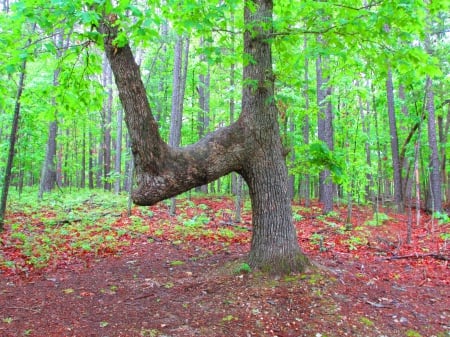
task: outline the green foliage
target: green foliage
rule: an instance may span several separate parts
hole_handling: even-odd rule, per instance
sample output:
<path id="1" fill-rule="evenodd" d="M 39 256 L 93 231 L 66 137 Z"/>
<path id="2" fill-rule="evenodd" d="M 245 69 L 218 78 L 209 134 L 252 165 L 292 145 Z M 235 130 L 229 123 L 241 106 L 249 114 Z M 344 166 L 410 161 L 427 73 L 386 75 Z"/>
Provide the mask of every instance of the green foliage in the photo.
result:
<path id="1" fill-rule="evenodd" d="M 22 114 L 12 186 L 37 185 L 45 153 L 48 123 L 58 121 L 58 160 L 65 185 L 79 187 L 82 173 L 87 176 L 89 169 L 81 164 L 83 156 L 87 164 L 90 154 L 94 173 L 103 169 L 99 160 L 104 140 L 104 103 L 107 92 L 102 79 L 103 58 L 102 37 L 96 30 L 102 15 L 116 15 L 119 34 L 115 42 L 118 48 L 128 43 L 139 52 L 140 67 L 153 111 L 158 118 L 161 133 L 166 140 L 170 129 L 171 66 L 175 35 L 189 36 L 191 45 L 186 92 L 186 100 L 181 143 L 185 145 L 199 140 L 198 75 L 210 73 L 210 111 L 208 132 L 230 123 L 230 101 L 239 102 L 242 86 L 259 87 L 257 82 L 241 83 L 242 68 L 255 61 L 242 54 L 242 32 L 253 27 L 245 27 L 242 19 L 243 2 L 235 0 L 222 2 L 198 1 L 174 1 L 138 3 L 128 0 L 115 2 L 99 0 L 46 2 L 42 0 L 19 0 L 11 3 L 11 11 L 0 15 L 0 80 L 0 173 L 6 160 L 8 135 L 21 65 L 24 60 L 28 61 L 26 83 L 22 101 Z M 405 99 L 396 98 L 396 105 L 399 139 L 402 144 L 415 122 L 422 121 L 420 107 L 424 106 L 423 91 L 426 75 L 433 77 L 437 112 L 441 118 L 445 112 L 443 106 L 449 83 L 448 45 L 445 34 L 449 5 L 447 1 L 420 2 L 386 1 L 361 7 L 359 3 L 348 1 L 339 5 L 309 0 L 296 3 L 281 0 L 274 3 L 273 63 L 277 81 L 275 101 L 285 104 L 280 124 L 285 142 L 292 150 L 293 157 L 288 156 L 292 173 L 315 175 L 324 168 L 331 171 L 333 181 L 341 185 L 344 199 L 348 194 L 359 204 L 367 201 L 367 190 L 376 191 L 392 173 L 389 130 L 386 115 L 385 85 L 387 62 L 391 64 L 396 89 L 402 85 L 407 89 Z M 329 64 L 324 73 L 334 91 L 329 99 L 333 106 L 334 147 L 332 151 L 317 139 L 317 119 L 319 111 L 316 100 L 315 61 L 320 54 Z M 414 161 L 414 143 L 427 144 L 427 131 L 414 135 L 405 152 L 407 162 Z M 305 144 L 300 131 L 305 124 L 305 117 L 309 117 L 309 144 Z M 420 155 L 422 168 L 428 168 L 429 150 L 423 146 Z M 185 226 L 201 226 L 203 219 L 189 219 Z M 113 95 L 113 112 L 120 108 L 119 98 Z M 118 119 L 114 115 L 111 123 L 113 140 Z M 73 209 L 68 213 L 72 221 L 81 214 Z M 112 182 L 123 175 L 110 174 L 106 180 Z M 441 148 L 450 156 L 450 144 L 441 144 Z M 221 187 L 229 192 L 228 176 Z M 235 80 L 234 85 L 230 83 L 231 65 Z M 400 113 L 403 105 L 409 109 L 409 114 Z M 319 32 L 324 42 L 319 43 L 315 37 Z M 427 183 L 425 174 L 420 176 L 423 186 Z M 34 207 L 26 204 L 24 209 L 27 213 Z M 244 210 L 250 209 L 250 202 L 246 200 Z M 23 47 L 28 40 L 32 41 L 28 49 Z M 430 38 L 430 46 L 425 43 L 427 33 Z M 168 29 L 167 34 L 162 34 L 165 23 Z M 237 103 L 234 120 L 240 110 Z M 69 209 L 67 205 L 60 204 L 60 209 Z M 301 221 L 300 216 L 294 214 L 295 221 Z M 290 122 L 296 131 L 287 129 Z M 122 173 L 125 165 L 124 157 L 121 163 Z M 449 222 L 444 216 L 439 222 Z"/>
<path id="2" fill-rule="evenodd" d="M 340 158 L 337 154 L 332 152 L 324 142 L 315 142 L 307 146 L 303 146 L 301 150 L 302 156 L 296 163 L 294 171 L 304 173 L 309 173 L 318 172 L 324 169 L 328 169 L 332 174 L 332 178 L 334 182 L 339 183 L 344 179 L 343 168 L 344 167 Z"/>
<path id="3" fill-rule="evenodd" d="M 384 213 L 376 212 L 375 212 L 372 219 L 365 222 L 366 225 L 371 226 L 379 226 L 381 225 L 390 219 L 389 216 Z"/>
<path id="4" fill-rule="evenodd" d="M 174 261 L 170 261 L 170 265 L 173 266 L 179 266 L 184 264 L 184 262 L 179 260 L 172 260 Z"/>
<path id="5" fill-rule="evenodd" d="M 367 239 L 363 238 L 363 237 L 351 235 L 348 239 L 344 240 L 344 244 L 345 242 L 348 246 L 349 250 L 353 251 L 358 249 L 358 246 L 366 245 L 367 243 Z"/>
<path id="6" fill-rule="evenodd" d="M 439 223 L 441 225 L 450 223 L 450 218 L 449 214 L 442 212 L 436 212 L 433 214 L 433 218 L 437 219 Z"/>
<path id="7" fill-rule="evenodd" d="M 422 335 L 416 331 L 414 330 L 413 330 L 410 329 L 406 331 L 406 336 L 409 337 L 422 337 Z"/>
<path id="8" fill-rule="evenodd" d="M 234 231 L 230 229 L 226 228 L 219 228 L 217 234 L 218 232 L 218 235 L 226 238 L 231 239 L 235 237 L 236 236 Z"/>
<path id="9" fill-rule="evenodd" d="M 202 214 L 194 216 L 191 218 L 186 220 L 178 219 L 185 225 L 183 226 L 195 228 L 202 227 L 208 223 L 209 223 L 210 219 L 206 214 Z"/>
<path id="10" fill-rule="evenodd" d="M 247 274 L 251 272 L 251 268 L 247 263 L 243 262 L 236 267 L 234 271 L 235 274 Z"/>
<path id="11" fill-rule="evenodd" d="M 366 317 L 360 317 L 359 321 L 363 324 L 367 326 L 368 327 L 372 327 L 374 326 L 374 322 L 368 318 Z"/>
<path id="12" fill-rule="evenodd" d="M 450 232 L 445 232 L 447 233 L 441 233 L 440 236 L 442 240 L 446 241 L 450 241 Z"/>

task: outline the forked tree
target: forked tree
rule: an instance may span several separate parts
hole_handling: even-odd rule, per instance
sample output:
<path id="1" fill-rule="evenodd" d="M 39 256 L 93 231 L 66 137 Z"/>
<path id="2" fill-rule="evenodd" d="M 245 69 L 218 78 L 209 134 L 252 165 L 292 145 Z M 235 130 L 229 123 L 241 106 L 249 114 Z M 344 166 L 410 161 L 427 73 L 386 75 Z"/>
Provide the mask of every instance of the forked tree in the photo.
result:
<path id="1" fill-rule="evenodd" d="M 287 152 L 282 145 L 277 118 L 278 113 L 274 99 L 274 75 L 272 69 L 271 39 L 273 5 L 272 0 L 251 0 L 245 2 L 244 15 L 245 26 L 244 43 L 245 62 L 243 72 L 242 109 L 239 119 L 227 127 L 221 128 L 207 135 L 196 143 L 182 148 L 171 147 L 162 140 L 150 107 L 140 73 L 129 45 L 117 45 L 115 41 L 118 31 L 114 15 L 105 15 L 98 29 L 104 35 L 104 48 L 114 74 L 120 98 L 126 114 L 125 118 L 131 139 L 132 149 L 136 167 L 137 186 L 132 195 L 133 201 L 139 205 L 151 205 L 196 187 L 209 183 L 231 172 L 238 172 L 248 184 L 252 204 L 253 224 L 253 233 L 248 261 L 253 268 L 275 273 L 286 273 L 303 270 L 309 263 L 307 257 L 301 252 L 292 218 L 292 212 L 287 187 L 287 169 L 285 159 Z"/>

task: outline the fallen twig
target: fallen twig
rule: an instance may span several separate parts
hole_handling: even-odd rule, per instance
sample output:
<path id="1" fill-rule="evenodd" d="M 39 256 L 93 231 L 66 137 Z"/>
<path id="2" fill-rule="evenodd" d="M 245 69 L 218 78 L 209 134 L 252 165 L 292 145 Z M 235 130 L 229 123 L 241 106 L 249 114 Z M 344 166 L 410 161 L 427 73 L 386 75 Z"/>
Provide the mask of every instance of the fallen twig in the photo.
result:
<path id="1" fill-rule="evenodd" d="M 243 226 L 234 224 L 230 222 L 226 222 L 223 221 L 219 222 L 219 225 L 222 225 L 229 226 L 244 230 L 251 231 L 252 231 L 252 229 L 248 227 Z"/>
<path id="2" fill-rule="evenodd" d="M 429 253 L 425 254 L 413 254 L 387 257 L 380 260 L 396 260 L 401 259 L 416 258 L 420 258 L 431 257 L 440 260 L 446 261 L 450 261 L 450 257 L 448 257 L 442 254 L 436 253 Z"/>
<path id="3" fill-rule="evenodd" d="M 146 298 L 151 297 L 156 295 L 153 293 L 148 293 L 150 294 L 145 294 L 137 297 L 131 298 L 129 298 L 125 300 L 126 302 L 129 301 L 133 301 Z"/>
<path id="4" fill-rule="evenodd" d="M 375 307 L 380 308 L 386 308 L 390 307 L 390 305 L 386 305 L 381 303 L 371 302 L 373 301 L 366 300 L 366 304 L 367 303 Z"/>

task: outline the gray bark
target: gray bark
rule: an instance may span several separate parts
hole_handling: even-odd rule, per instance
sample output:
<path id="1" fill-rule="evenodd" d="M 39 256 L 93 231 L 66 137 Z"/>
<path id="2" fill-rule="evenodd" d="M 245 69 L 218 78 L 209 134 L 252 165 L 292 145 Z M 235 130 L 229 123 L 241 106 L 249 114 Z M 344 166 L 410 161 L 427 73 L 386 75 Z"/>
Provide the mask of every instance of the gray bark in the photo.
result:
<path id="1" fill-rule="evenodd" d="M 181 138 L 181 132 L 183 111 L 183 107 L 187 68 L 189 45 L 189 40 L 186 40 L 185 58 L 184 67 L 183 64 L 183 44 L 184 38 L 180 35 L 176 41 L 174 53 L 173 87 L 172 96 L 171 119 L 169 139 L 169 146 L 177 148 L 180 144 Z M 170 214 L 175 216 L 176 210 L 176 201 L 174 197 L 171 200 Z"/>
<path id="2" fill-rule="evenodd" d="M 333 145 L 332 106 L 329 99 L 331 95 L 331 87 L 328 86 L 328 77 L 323 77 L 323 69 L 325 69 L 323 62 L 322 57 L 319 55 L 316 61 L 317 103 L 319 107 L 318 126 L 318 139 L 325 142 L 330 150 L 333 150 Z M 323 213 L 326 214 L 333 210 L 333 184 L 331 180 L 331 172 L 327 169 L 325 169 L 319 173 L 319 198 L 323 205 Z"/>
<path id="3" fill-rule="evenodd" d="M 102 143 L 103 150 L 102 152 L 103 156 L 102 160 L 103 172 L 103 186 L 105 190 L 110 191 L 111 189 L 111 183 L 110 179 L 111 169 L 111 132 L 112 110 L 113 95 L 112 84 L 112 74 L 111 69 L 108 64 L 106 59 L 103 68 L 103 83 L 107 91 L 107 97 L 104 103 L 102 114 L 103 145 Z"/>
<path id="4" fill-rule="evenodd" d="M 310 198 L 311 194 L 310 187 L 310 174 L 305 174 L 301 180 L 301 191 L 300 196 L 303 195 L 305 207 L 310 207 L 311 203 L 311 199 Z M 305 110 L 309 112 L 309 61 L 308 57 L 305 57 L 304 66 L 305 70 L 304 77 L 304 88 L 303 93 L 305 101 Z M 302 133 L 304 145 L 308 145 L 309 143 L 310 122 L 308 114 L 306 114 L 303 121 Z M 304 40 L 304 51 L 307 47 L 307 38 L 305 35 Z"/>
<path id="5" fill-rule="evenodd" d="M 116 177 L 114 184 L 114 191 L 116 195 L 120 192 L 121 178 L 121 172 L 122 150 L 122 135 L 123 127 L 122 129 L 123 121 L 123 110 L 119 107 L 117 114 L 117 131 L 115 147 L 115 162 L 114 169 Z"/>
<path id="6" fill-rule="evenodd" d="M 427 76 L 426 83 L 426 109 L 428 113 L 428 143 L 431 151 L 430 158 L 430 197 L 427 201 L 427 208 L 433 212 L 442 212 L 442 202 L 441 179 L 440 171 L 439 154 L 437 142 L 436 131 L 435 109 L 434 100 L 434 94 L 431 77 Z"/>
<path id="7" fill-rule="evenodd" d="M 386 90 L 388 106 L 389 123 L 390 135 L 390 141 L 392 157 L 393 174 L 394 188 L 394 201 L 398 210 L 398 211 L 402 212 L 404 208 L 403 205 L 402 186 L 401 165 L 399 157 L 399 151 L 397 129 L 395 112 L 394 91 L 392 75 L 392 70 L 389 64 L 386 82 Z"/>

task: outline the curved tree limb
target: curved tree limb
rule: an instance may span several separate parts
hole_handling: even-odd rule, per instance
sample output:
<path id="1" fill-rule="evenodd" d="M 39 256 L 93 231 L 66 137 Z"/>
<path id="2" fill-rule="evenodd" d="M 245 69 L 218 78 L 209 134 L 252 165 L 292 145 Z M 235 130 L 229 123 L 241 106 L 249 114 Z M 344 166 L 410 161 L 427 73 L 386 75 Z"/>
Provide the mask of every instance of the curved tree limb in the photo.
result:
<path id="1" fill-rule="evenodd" d="M 139 205 L 151 205 L 186 191 L 194 187 L 206 184 L 230 172 L 240 170 L 243 156 L 247 155 L 245 124 L 239 121 L 230 126 L 219 129 L 205 137 L 195 144 L 182 148 L 173 148 L 166 144 L 160 136 L 157 123 L 153 116 L 141 77 L 139 68 L 128 44 L 122 47 L 117 46 L 114 41 L 117 36 L 117 29 L 112 21 L 106 19 L 99 25 L 99 30 L 104 36 L 104 48 L 114 74 L 120 97 L 126 114 L 125 119 L 132 142 L 132 150 L 135 160 L 138 187 L 133 191 L 132 196 L 134 202 Z"/>

